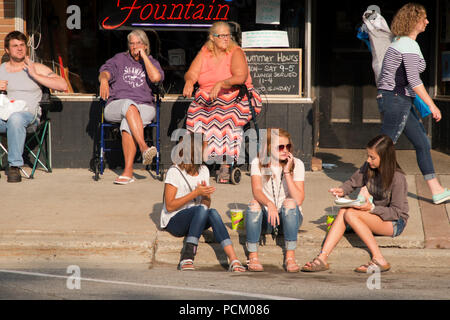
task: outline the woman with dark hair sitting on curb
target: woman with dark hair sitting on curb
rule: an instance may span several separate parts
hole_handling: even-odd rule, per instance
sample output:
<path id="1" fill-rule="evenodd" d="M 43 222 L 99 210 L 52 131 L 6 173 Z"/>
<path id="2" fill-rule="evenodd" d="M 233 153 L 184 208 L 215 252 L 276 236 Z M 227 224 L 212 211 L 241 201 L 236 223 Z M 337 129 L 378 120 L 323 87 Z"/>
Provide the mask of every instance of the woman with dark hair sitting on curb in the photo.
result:
<path id="1" fill-rule="evenodd" d="M 309 272 L 315 272 L 328 270 L 329 266 L 327 262 L 329 256 L 344 234 L 348 224 L 367 246 L 370 251 L 372 258 L 370 262 L 355 269 L 358 273 L 366 273 L 369 267 L 374 266 L 378 267 L 381 272 L 388 271 L 390 266 L 383 256 L 376 242 L 374 235 L 390 236 L 395 237 L 400 235 L 405 228 L 408 217 L 407 184 L 405 175 L 397 163 L 394 145 L 390 137 L 386 135 L 379 135 L 371 140 L 367 145 L 368 158 L 364 165 L 354 173 L 350 179 L 345 182 L 338 188 L 333 188 L 329 190 L 334 196 L 342 197 L 349 194 L 357 188 L 367 187 L 366 201 L 363 205 L 342 208 L 335 219 L 324 242 L 322 249 L 317 257 L 303 266 L 302 271 Z M 370 197 L 373 197 L 373 202 Z"/>
<path id="2" fill-rule="evenodd" d="M 161 227 L 173 235 L 179 237 L 187 236 L 183 250 L 181 260 L 179 266 L 179 270 L 194 270 L 194 258 L 196 254 L 199 239 L 203 231 L 212 227 L 216 239 L 222 246 L 230 261 L 229 266 L 229 271 L 236 272 L 245 272 L 246 270 L 237 258 L 228 233 L 219 213 L 215 209 L 210 208 L 211 200 L 211 195 L 216 191 L 215 187 L 209 185 L 209 170 L 205 165 L 197 164 L 195 160 L 198 158 L 201 164 L 203 155 L 201 135 L 198 144 L 201 150 L 199 149 L 195 158 L 196 143 L 194 138 L 195 134 L 189 134 L 183 137 L 180 144 L 183 147 L 178 154 L 181 160 L 179 164 L 173 165 L 167 172 L 165 181 L 164 198 L 164 205 L 161 215 Z M 189 150 L 190 155 L 186 157 L 183 156 L 183 150 Z"/>

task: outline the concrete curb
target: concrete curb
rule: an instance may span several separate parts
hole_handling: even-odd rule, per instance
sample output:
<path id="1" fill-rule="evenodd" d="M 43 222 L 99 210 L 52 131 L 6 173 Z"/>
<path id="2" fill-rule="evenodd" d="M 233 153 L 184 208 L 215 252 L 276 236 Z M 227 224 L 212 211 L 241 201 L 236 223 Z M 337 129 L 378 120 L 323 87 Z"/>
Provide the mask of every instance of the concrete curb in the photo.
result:
<path id="1" fill-rule="evenodd" d="M 92 174 L 85 169 L 56 169 L 50 174 L 38 171 L 34 180 L 24 180 L 20 185 L 8 185 L 5 178 L 0 180 L 0 187 L 4 208 L 0 217 L 0 256 L 23 254 L 38 257 L 52 257 L 59 254 L 92 255 L 120 255 L 124 256 L 139 255 L 139 262 L 178 264 L 184 238 L 175 238 L 167 232 L 158 230 L 163 183 L 151 178 L 146 171 L 136 170 L 137 181 L 130 186 L 116 186 L 111 183 L 117 175 L 108 170 L 99 182 L 92 181 Z M 302 207 L 304 218 L 299 234 L 297 255 L 308 259 L 316 255 L 326 234 L 326 215 L 333 213 L 332 200 L 327 192 L 328 188 L 338 185 L 349 176 L 348 172 L 332 171 L 306 172 L 306 200 Z M 244 232 L 231 230 L 230 209 L 237 207 L 244 210 L 252 197 L 249 176 L 244 172 L 241 183 L 237 186 L 212 184 L 217 187 L 212 206 L 218 210 L 228 230 L 238 256 L 243 263 L 246 259 Z M 420 197 L 416 188 L 415 175 L 407 175 L 410 216 L 407 226 L 402 235 L 396 238 L 378 237 L 377 241 L 383 250 L 424 249 L 424 230 L 419 203 Z M 213 241 L 209 230 L 200 240 L 198 262 L 208 266 L 226 265 L 226 258 L 219 245 Z M 267 235 L 265 247 L 261 247 L 261 256 L 270 265 L 282 266 L 282 238 L 277 242 Z M 356 235 L 350 234 L 344 237 L 335 250 L 350 250 L 361 252 L 363 245 Z M 445 186 L 450 185 L 450 175 L 439 175 Z M 442 206 L 449 212 L 450 203 Z"/>

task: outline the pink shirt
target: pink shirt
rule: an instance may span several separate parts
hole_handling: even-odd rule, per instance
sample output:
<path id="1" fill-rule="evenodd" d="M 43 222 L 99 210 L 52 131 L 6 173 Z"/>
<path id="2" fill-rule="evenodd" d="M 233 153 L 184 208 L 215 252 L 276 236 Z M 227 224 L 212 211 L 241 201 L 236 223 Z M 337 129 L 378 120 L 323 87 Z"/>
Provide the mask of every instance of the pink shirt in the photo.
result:
<path id="1" fill-rule="evenodd" d="M 198 81 L 201 90 L 205 91 L 209 93 L 217 82 L 225 80 L 232 77 L 231 68 L 231 63 L 233 52 L 236 50 L 243 50 L 239 47 L 236 47 L 226 54 L 219 64 L 215 63 L 213 54 L 205 46 L 201 50 L 202 60 L 202 64 Z M 245 83 L 248 89 L 252 87 L 252 80 L 249 71 L 248 73 L 248 77 Z M 231 91 L 233 90 L 221 90 L 220 94 Z"/>

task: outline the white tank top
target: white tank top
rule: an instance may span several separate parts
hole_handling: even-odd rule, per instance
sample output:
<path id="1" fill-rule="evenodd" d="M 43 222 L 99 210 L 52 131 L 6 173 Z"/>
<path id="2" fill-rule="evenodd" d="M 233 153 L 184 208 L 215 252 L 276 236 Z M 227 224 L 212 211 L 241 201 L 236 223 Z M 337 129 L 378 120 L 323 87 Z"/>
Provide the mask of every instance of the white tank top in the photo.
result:
<path id="1" fill-rule="evenodd" d="M 24 100 L 26 103 L 26 108 L 25 110 L 35 115 L 39 118 L 41 114 L 40 102 L 42 98 L 42 90 L 38 83 L 30 77 L 28 73 L 24 70 L 17 72 L 11 73 L 7 72 L 6 67 L 6 63 L 2 63 L 0 67 L 0 80 L 8 80 L 7 90 L 7 94 L 10 99 L 20 100 Z"/>

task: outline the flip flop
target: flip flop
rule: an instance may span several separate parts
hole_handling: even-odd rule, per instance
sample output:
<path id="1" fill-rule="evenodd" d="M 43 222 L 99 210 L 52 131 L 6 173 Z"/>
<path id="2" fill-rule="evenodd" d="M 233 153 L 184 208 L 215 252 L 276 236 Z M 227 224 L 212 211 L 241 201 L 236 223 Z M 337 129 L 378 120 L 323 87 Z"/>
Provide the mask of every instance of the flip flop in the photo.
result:
<path id="1" fill-rule="evenodd" d="M 125 185 L 131 183 L 135 181 L 134 178 L 125 176 L 120 176 L 113 182 L 114 184 Z M 121 180 L 126 180 L 124 181 L 119 181 Z"/>

